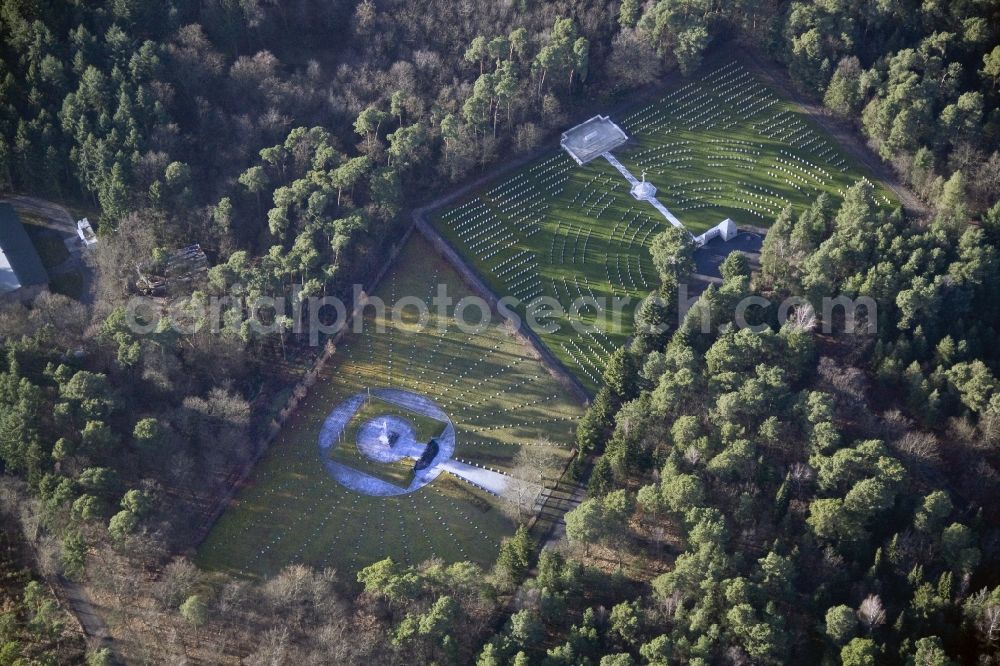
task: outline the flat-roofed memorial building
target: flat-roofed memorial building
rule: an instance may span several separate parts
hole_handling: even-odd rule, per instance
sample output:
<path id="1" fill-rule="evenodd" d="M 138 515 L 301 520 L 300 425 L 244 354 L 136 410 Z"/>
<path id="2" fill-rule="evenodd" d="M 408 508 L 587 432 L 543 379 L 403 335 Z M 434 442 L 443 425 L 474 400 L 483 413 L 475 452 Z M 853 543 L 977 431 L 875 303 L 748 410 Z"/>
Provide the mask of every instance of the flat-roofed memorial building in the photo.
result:
<path id="1" fill-rule="evenodd" d="M 0 302 L 29 301 L 46 289 L 49 279 L 47 273 L 31 240 L 12 206 L 6 203 L 0 203 Z"/>
<path id="2" fill-rule="evenodd" d="M 598 115 L 562 133 L 560 144 L 580 166 L 625 143 L 628 137 L 624 131 L 607 116 Z"/>
<path id="3" fill-rule="evenodd" d="M 688 231 L 681 221 L 656 197 L 657 191 L 655 186 L 646 180 L 644 171 L 640 182 L 610 151 L 627 142 L 628 137 L 624 131 L 607 116 L 597 115 L 563 133 L 560 143 L 561 147 L 573 158 L 578 165 L 584 165 L 602 155 L 629 183 L 631 195 L 637 200 L 649 203 L 672 225 L 688 233 L 696 247 L 701 247 L 716 237 L 725 242 L 735 238 L 738 234 L 736 223 L 728 218 L 699 236 L 695 236 Z"/>

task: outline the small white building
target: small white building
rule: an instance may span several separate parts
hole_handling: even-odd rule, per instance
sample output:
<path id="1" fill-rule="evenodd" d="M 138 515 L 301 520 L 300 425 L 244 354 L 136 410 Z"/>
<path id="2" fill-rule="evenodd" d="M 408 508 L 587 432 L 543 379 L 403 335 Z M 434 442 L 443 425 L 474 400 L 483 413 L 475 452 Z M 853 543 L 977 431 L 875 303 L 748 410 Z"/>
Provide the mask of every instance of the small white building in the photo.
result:
<path id="1" fill-rule="evenodd" d="M 720 235 L 724 241 L 728 241 L 734 238 L 738 233 L 737 227 L 734 221 L 729 218 L 727 218 L 718 224 L 717 227 L 719 229 Z"/>
<path id="2" fill-rule="evenodd" d="M 729 241 L 736 237 L 739 233 L 735 222 L 728 217 L 716 226 L 711 228 L 694 239 L 696 246 L 702 246 L 715 238 L 720 238 L 725 242 Z"/>
<path id="3" fill-rule="evenodd" d="M 87 217 L 77 222 L 77 234 L 86 248 L 97 244 L 97 238 Z"/>

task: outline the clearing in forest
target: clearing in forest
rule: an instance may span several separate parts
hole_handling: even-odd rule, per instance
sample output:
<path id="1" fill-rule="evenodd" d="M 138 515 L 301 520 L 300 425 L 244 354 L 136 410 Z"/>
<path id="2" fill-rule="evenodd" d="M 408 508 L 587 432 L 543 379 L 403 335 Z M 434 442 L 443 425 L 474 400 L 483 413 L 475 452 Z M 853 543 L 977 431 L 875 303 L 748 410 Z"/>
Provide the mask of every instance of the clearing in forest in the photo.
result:
<path id="1" fill-rule="evenodd" d="M 580 166 L 555 144 L 551 154 L 434 214 L 431 221 L 498 294 L 514 296 L 523 303 L 544 295 L 559 302 L 566 315 L 547 321 L 559 327 L 554 333 L 535 329 L 552 352 L 591 390 L 598 388 L 609 355 L 631 335 L 634 308 L 658 283 L 647 249 L 654 237 L 672 223 L 647 201 L 636 201 L 622 172 L 601 156 Z M 655 185 L 657 198 L 695 237 L 729 217 L 739 226 L 768 227 L 786 205 L 801 213 L 823 192 L 839 200 L 846 189 L 864 177 L 861 169 L 819 128 L 737 62 L 715 62 L 693 78 L 679 80 L 656 101 L 612 119 L 630 138 L 612 152 L 627 171 Z M 631 299 L 618 330 L 591 305 L 574 312 L 570 307 L 575 300 L 593 298 L 609 307 L 613 297 Z M 891 205 L 888 190 L 875 189 L 879 205 Z M 567 324 L 574 321 L 594 328 L 580 332 Z"/>
<path id="2" fill-rule="evenodd" d="M 388 305 L 383 316 L 370 306 L 365 309 L 364 332 L 348 334 L 308 395 L 257 465 L 248 484 L 218 522 L 197 555 L 203 566 L 251 575 L 268 575 L 293 562 L 351 571 L 388 556 L 400 562 L 417 563 L 435 556 L 451 562 L 466 559 L 488 565 L 496 558 L 501 538 L 514 532 L 511 506 L 530 513 L 538 490 L 555 482 L 567 462 L 581 408 L 496 315 L 483 330 L 461 330 L 453 318 L 454 304 L 442 319 L 433 306 L 422 328 L 416 307 L 406 306 L 394 323 L 391 306 L 407 295 L 429 302 L 441 283 L 455 301 L 472 295 L 451 267 L 421 238 L 414 234 L 375 294 Z M 414 470 L 415 462 L 434 440 L 426 468 Z"/>

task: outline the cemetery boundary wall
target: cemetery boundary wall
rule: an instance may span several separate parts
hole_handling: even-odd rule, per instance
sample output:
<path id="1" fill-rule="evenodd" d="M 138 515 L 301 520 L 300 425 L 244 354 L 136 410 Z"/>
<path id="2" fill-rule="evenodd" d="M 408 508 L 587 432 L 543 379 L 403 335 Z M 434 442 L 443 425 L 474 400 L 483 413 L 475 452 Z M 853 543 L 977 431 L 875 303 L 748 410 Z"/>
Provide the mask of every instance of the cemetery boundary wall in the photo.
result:
<path id="1" fill-rule="evenodd" d="M 443 236 L 426 221 L 425 216 L 428 209 L 422 208 L 414 211 L 414 225 L 418 232 L 428 240 L 445 260 L 449 262 L 467 285 L 474 293 L 487 301 L 492 309 L 496 312 L 500 298 L 459 254 Z M 545 346 L 535 332 L 523 323 L 513 332 L 518 341 L 533 351 L 539 361 L 548 372 L 584 406 L 590 403 L 590 395 L 586 389 Z"/>

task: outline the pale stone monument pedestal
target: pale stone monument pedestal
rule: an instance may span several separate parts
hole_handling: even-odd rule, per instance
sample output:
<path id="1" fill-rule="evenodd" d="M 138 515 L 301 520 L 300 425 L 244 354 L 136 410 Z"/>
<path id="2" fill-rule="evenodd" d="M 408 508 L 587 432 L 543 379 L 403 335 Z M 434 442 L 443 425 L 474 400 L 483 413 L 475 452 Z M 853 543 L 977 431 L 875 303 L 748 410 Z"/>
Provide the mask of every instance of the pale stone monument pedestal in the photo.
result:
<path id="1" fill-rule="evenodd" d="M 653 184 L 647 181 L 642 181 L 633 185 L 630 191 L 631 195 L 636 199 L 642 201 L 651 199 L 655 197 L 657 190 Z"/>

